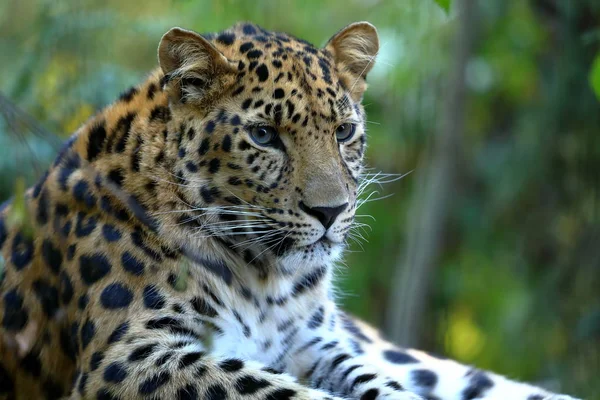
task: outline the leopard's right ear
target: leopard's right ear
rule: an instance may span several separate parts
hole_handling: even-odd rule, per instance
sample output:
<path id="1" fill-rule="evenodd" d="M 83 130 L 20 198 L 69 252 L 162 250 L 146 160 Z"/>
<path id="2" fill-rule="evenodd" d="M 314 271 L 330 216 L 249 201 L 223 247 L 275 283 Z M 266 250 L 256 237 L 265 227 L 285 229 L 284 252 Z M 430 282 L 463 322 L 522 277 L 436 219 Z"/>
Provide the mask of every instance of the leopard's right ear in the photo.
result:
<path id="1" fill-rule="evenodd" d="M 164 75 L 162 83 L 170 93 L 172 100 L 177 100 L 183 103 L 203 105 L 211 102 L 229 86 L 235 82 L 236 68 L 217 48 L 196 32 L 179 28 L 172 28 L 162 37 L 158 49 L 158 59 Z"/>

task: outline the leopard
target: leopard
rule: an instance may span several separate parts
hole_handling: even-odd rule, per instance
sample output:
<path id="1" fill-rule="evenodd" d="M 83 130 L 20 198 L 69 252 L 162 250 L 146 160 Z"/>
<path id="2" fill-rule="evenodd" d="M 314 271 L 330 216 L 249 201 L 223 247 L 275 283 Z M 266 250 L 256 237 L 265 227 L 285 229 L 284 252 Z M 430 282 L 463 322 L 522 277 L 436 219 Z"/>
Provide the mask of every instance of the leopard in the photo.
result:
<path id="1" fill-rule="evenodd" d="M 244 21 L 221 32 L 203 35 L 176 26 L 163 35 L 158 46 L 158 66 L 139 84 L 123 92 L 119 99 L 94 115 L 72 134 L 41 180 L 23 193 L 23 205 L 10 198 L 0 209 L 0 242 L 4 263 L 0 292 L 0 399 L 89 399 L 104 400 L 127 399 L 366 400 L 573 399 L 422 351 L 395 346 L 372 327 L 339 309 L 334 267 L 342 257 L 355 216 L 366 145 L 366 117 L 362 102 L 370 71 L 379 50 L 378 30 L 368 22 L 357 22 L 342 28 L 322 48 L 286 33 L 274 32 Z"/>

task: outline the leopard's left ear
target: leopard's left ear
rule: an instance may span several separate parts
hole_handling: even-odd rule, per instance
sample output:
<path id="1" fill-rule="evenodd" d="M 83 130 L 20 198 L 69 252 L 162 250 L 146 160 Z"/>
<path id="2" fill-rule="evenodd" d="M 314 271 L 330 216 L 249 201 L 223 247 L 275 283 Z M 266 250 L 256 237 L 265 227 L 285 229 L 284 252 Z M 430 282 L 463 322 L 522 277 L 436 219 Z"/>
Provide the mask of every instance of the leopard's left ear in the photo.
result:
<path id="1" fill-rule="evenodd" d="M 225 90 L 235 82 L 236 68 L 224 55 L 207 40 L 195 32 L 180 28 L 173 28 L 162 37 L 158 50 L 158 57 L 160 65 L 165 75 L 164 84 L 169 91 L 171 98 L 186 103 L 194 103 L 200 105 L 207 105 L 221 95 Z"/>
<path id="2" fill-rule="evenodd" d="M 379 50 L 379 40 L 376 28 L 371 24 L 367 22 L 356 22 L 345 27 L 331 38 L 325 47 L 328 51 L 332 53 L 342 82 L 351 92 L 352 97 L 358 100 L 366 89 L 366 77 L 368 73 L 374 65 L 375 58 Z"/>

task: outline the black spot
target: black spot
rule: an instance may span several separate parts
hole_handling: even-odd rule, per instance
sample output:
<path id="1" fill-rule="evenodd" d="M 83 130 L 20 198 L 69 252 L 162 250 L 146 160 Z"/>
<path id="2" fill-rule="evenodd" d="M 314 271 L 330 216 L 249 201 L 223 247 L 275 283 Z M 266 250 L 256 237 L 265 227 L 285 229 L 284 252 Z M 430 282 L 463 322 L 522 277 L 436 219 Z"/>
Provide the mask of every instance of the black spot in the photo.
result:
<path id="1" fill-rule="evenodd" d="M 204 156 L 208 151 L 210 147 L 209 139 L 205 138 L 201 141 L 199 148 L 198 149 L 198 153 L 200 156 Z"/>
<path id="2" fill-rule="evenodd" d="M 135 229 L 136 230 L 130 234 L 131 238 L 134 244 L 141 249 L 150 257 L 154 260 L 158 262 L 162 262 L 162 257 L 157 250 L 151 248 L 146 245 L 144 238 L 141 231 L 139 227 Z"/>
<path id="3" fill-rule="evenodd" d="M 196 173 L 198 170 L 198 166 L 194 163 L 195 162 L 190 161 L 186 162 L 186 168 L 188 171 L 192 173 Z"/>
<path id="4" fill-rule="evenodd" d="M 110 272 L 111 266 L 107 258 L 100 254 L 95 254 L 88 256 L 84 255 L 80 256 L 80 274 L 84 283 L 88 285 L 91 285 L 103 278 Z"/>
<path id="5" fill-rule="evenodd" d="M 379 394 L 379 390 L 375 388 L 371 388 L 362 395 L 361 394 L 360 400 L 375 400 Z"/>
<path id="6" fill-rule="evenodd" d="M 93 232 L 96 227 L 97 223 L 97 219 L 94 217 L 90 217 L 86 219 L 86 214 L 80 211 L 77 216 L 76 226 L 75 231 L 76 236 L 79 238 L 85 237 L 89 235 Z"/>
<path id="7" fill-rule="evenodd" d="M 135 172 L 139 172 L 140 170 L 141 158 L 142 155 L 141 150 L 142 141 L 141 137 L 138 136 L 136 139 L 136 145 L 134 150 L 131 155 L 131 170 Z"/>
<path id="8" fill-rule="evenodd" d="M 62 255 L 58 249 L 54 247 L 51 241 L 47 239 L 45 239 L 42 244 L 42 255 L 47 265 L 54 274 L 58 274 L 60 270 L 62 263 Z"/>
<path id="9" fill-rule="evenodd" d="M 175 354 L 174 352 L 170 351 L 162 354 L 156 361 L 154 365 L 157 367 L 161 367 L 165 365 Z"/>
<path id="10" fill-rule="evenodd" d="M 313 329 L 314 329 L 322 325 L 324 320 L 324 308 L 322 305 L 311 317 L 307 324 L 308 328 Z"/>
<path id="11" fill-rule="evenodd" d="M 81 296 L 80 297 L 78 300 L 78 307 L 80 310 L 84 310 L 87 306 L 89 302 L 89 298 L 87 294 L 85 294 Z"/>
<path id="12" fill-rule="evenodd" d="M 205 353 L 203 352 L 189 352 L 191 353 L 187 353 L 180 359 L 178 367 L 181 369 L 186 368 L 193 364 L 203 357 Z"/>
<path id="13" fill-rule="evenodd" d="M 194 128 L 192 127 L 191 126 L 188 130 L 187 135 L 189 141 L 192 141 L 194 139 L 196 132 Z"/>
<path id="14" fill-rule="evenodd" d="M 210 259 L 194 255 L 192 255 L 192 260 L 201 265 L 208 270 L 214 274 L 220 277 L 227 285 L 231 285 L 233 277 L 232 271 L 224 261 L 220 259 Z M 219 300 L 213 296 L 213 301 L 219 303 Z"/>
<path id="15" fill-rule="evenodd" d="M 92 321 L 88 320 L 82 325 L 81 330 L 81 345 L 84 350 L 91 341 L 95 335 L 96 331 L 96 329 L 95 325 Z"/>
<path id="16" fill-rule="evenodd" d="M 149 122 L 154 122 L 152 121 L 158 120 L 161 122 L 168 122 L 171 118 L 171 114 L 170 109 L 166 106 L 156 106 L 151 112 L 149 120 Z"/>
<path id="17" fill-rule="evenodd" d="M 297 282 L 292 291 L 292 296 L 297 296 L 301 294 L 307 290 L 315 287 L 324 276 L 327 270 L 326 267 L 320 267 L 320 268 L 308 274 L 303 277 Z"/>
<path id="18" fill-rule="evenodd" d="M 191 302 L 192 306 L 197 313 L 213 318 L 217 316 L 217 311 L 203 299 L 199 297 L 195 297 Z"/>
<path id="19" fill-rule="evenodd" d="M 121 136 L 115 147 L 115 151 L 120 153 L 124 152 L 130 132 L 131 127 L 132 123 L 136 116 L 136 113 L 130 112 L 119 119 L 116 125 L 112 138 L 116 138 L 117 134 L 122 132 Z M 107 150 L 111 151 L 110 147 L 112 146 L 111 140 L 109 138 L 109 142 L 107 145 Z"/>
<path id="20" fill-rule="evenodd" d="M 48 206 L 49 208 L 48 192 L 45 190 L 43 190 L 39 199 L 37 207 L 36 218 L 38 224 L 43 225 L 47 223 L 49 217 Z"/>
<path id="21" fill-rule="evenodd" d="M 165 371 L 153 376 L 140 384 L 139 393 L 143 395 L 148 395 L 153 393 L 157 390 L 162 386 L 169 382 L 171 376 L 168 372 Z"/>
<path id="22" fill-rule="evenodd" d="M 403 391 L 405 390 L 404 387 L 397 382 L 395 381 L 387 381 L 385 385 L 397 391 Z"/>
<path id="23" fill-rule="evenodd" d="M 256 73 L 258 77 L 260 82 L 263 82 L 267 80 L 269 75 L 268 69 L 266 65 L 264 64 L 262 64 L 256 68 Z"/>
<path id="24" fill-rule="evenodd" d="M 156 342 L 138 347 L 131 352 L 127 360 L 131 362 L 136 362 L 144 360 L 151 356 L 154 352 L 157 346 Z"/>
<path id="25" fill-rule="evenodd" d="M 85 180 L 79 180 L 73 187 L 73 195 L 76 200 L 84 204 L 89 208 L 93 207 L 96 201 L 93 195 L 90 190 L 89 185 Z"/>
<path id="26" fill-rule="evenodd" d="M 216 188 L 211 188 L 204 186 L 200 188 L 200 194 L 203 199 L 205 203 L 210 204 L 214 202 L 216 197 L 220 196 L 220 191 Z"/>
<path id="27" fill-rule="evenodd" d="M 217 36 L 216 40 L 221 43 L 228 46 L 232 44 L 235 40 L 235 36 L 233 33 L 223 32 Z"/>
<path id="28" fill-rule="evenodd" d="M 129 306 L 133 300 L 133 294 L 131 290 L 124 285 L 120 283 L 112 283 L 105 287 L 100 296 L 100 301 L 103 307 L 107 309 L 114 309 L 125 308 Z"/>
<path id="29" fill-rule="evenodd" d="M 216 126 L 214 121 L 213 120 L 209 120 L 211 121 L 208 121 L 204 129 L 206 133 L 211 134 L 214 132 L 215 126 Z"/>
<path id="30" fill-rule="evenodd" d="M 253 35 L 257 33 L 257 32 L 254 26 L 250 24 L 244 24 L 242 28 L 244 34 L 249 35 Z"/>
<path id="31" fill-rule="evenodd" d="M 220 384 L 216 384 L 211 386 L 207 389 L 205 396 L 205 400 L 222 400 L 227 398 L 227 392 L 225 388 L 221 385 Z"/>
<path id="32" fill-rule="evenodd" d="M 248 52 L 247 57 L 250 59 L 256 59 L 262 56 L 262 54 L 263 54 L 261 50 L 256 49 Z"/>
<path id="33" fill-rule="evenodd" d="M 220 168 L 220 159 L 217 158 L 213 158 L 209 163 L 209 169 L 208 167 L 209 172 L 213 174 L 218 172 Z"/>
<path id="34" fill-rule="evenodd" d="M 90 371 L 94 371 L 98 369 L 104 358 L 104 354 L 100 352 L 95 352 L 91 355 L 90 362 Z"/>
<path id="35" fill-rule="evenodd" d="M 58 309 L 59 305 L 59 296 L 58 289 L 50 284 L 46 281 L 40 279 L 33 282 L 32 287 L 36 295 L 42 306 L 42 308 L 47 317 L 52 318 L 55 314 Z"/>
<path id="36" fill-rule="evenodd" d="M 270 386 L 270 382 L 264 379 L 255 377 L 250 375 L 247 375 L 240 378 L 235 382 L 235 386 L 238 392 L 243 395 L 248 395 L 253 394 L 258 391 L 266 387 Z"/>
<path id="37" fill-rule="evenodd" d="M 28 313 L 23 307 L 23 299 L 16 289 L 13 289 L 5 293 L 4 298 L 4 314 L 2 324 L 5 329 L 11 331 L 19 331 L 25 327 L 28 321 Z"/>
<path id="38" fill-rule="evenodd" d="M 60 275 L 60 290 L 61 302 L 66 305 L 70 303 L 73 297 L 74 293 L 73 286 L 69 277 L 66 272 L 62 271 Z"/>
<path id="39" fill-rule="evenodd" d="M 488 390 L 494 386 L 494 383 L 484 372 L 475 370 L 471 370 L 466 374 L 470 376 L 468 386 L 463 390 L 462 395 L 462 400 L 470 400 L 482 397 L 485 393 Z"/>
<path id="40" fill-rule="evenodd" d="M 284 97 L 285 96 L 285 92 L 283 89 L 279 88 L 278 88 L 274 90 L 273 94 L 273 98 L 278 99 L 280 99 Z"/>
<path id="41" fill-rule="evenodd" d="M 33 351 L 29 353 L 21 360 L 20 365 L 23 369 L 31 375 L 37 378 L 41 376 L 41 363 L 38 356 L 37 351 Z M 0 388 L 0 393 L 4 393 L 3 392 Z"/>
<path id="42" fill-rule="evenodd" d="M 138 93 L 138 89 L 135 87 L 130 87 L 129 89 L 120 94 L 119 99 L 121 101 L 127 102 L 127 103 L 131 101 L 134 96 Z"/>
<path id="43" fill-rule="evenodd" d="M 115 242 L 121 239 L 122 236 L 119 230 L 118 230 L 112 225 L 108 224 L 104 224 L 102 228 L 102 234 L 105 240 L 109 242 Z"/>
<path id="44" fill-rule="evenodd" d="M 231 358 L 233 359 L 229 359 L 222 361 L 219 365 L 219 367 L 226 372 L 236 372 L 244 368 L 244 364 L 242 360 Z"/>
<path id="45" fill-rule="evenodd" d="M 364 374 L 357 376 L 353 381 L 350 387 L 350 391 L 354 391 L 352 390 L 358 385 L 364 384 L 369 382 L 376 378 L 376 374 Z"/>
<path id="46" fill-rule="evenodd" d="M 241 86 L 239 87 L 235 90 L 232 92 L 232 97 L 238 95 L 243 92 L 245 88 L 244 86 Z"/>
<path id="47" fill-rule="evenodd" d="M 104 122 L 103 121 L 93 125 L 88 134 L 87 160 L 91 162 L 96 158 L 101 151 L 104 145 L 106 138 L 106 131 Z"/>
<path id="48" fill-rule="evenodd" d="M 411 372 L 412 378 L 415 384 L 415 385 L 429 389 L 433 389 L 436 384 L 438 380 L 437 376 L 433 371 L 424 369 L 418 369 Z"/>
<path id="49" fill-rule="evenodd" d="M 117 362 L 113 362 L 106 367 L 104 371 L 103 377 L 104 381 L 111 383 L 120 383 L 124 381 L 127 377 L 127 372 L 125 366 L 122 364 Z"/>
<path id="50" fill-rule="evenodd" d="M 147 98 L 148 100 L 152 100 L 157 89 L 157 85 L 153 83 L 151 83 L 148 88 L 147 93 Z"/>
<path id="51" fill-rule="evenodd" d="M 139 260 L 130 253 L 126 251 L 122 254 L 121 258 L 121 262 L 124 270 L 134 275 L 139 276 L 143 274 L 145 267 L 144 263 Z"/>
<path id="52" fill-rule="evenodd" d="M 281 388 L 272 392 L 265 397 L 265 400 L 289 400 L 293 399 L 297 392 L 291 389 Z"/>
<path id="53" fill-rule="evenodd" d="M 85 392 L 85 387 L 87 383 L 88 375 L 85 373 L 83 373 L 80 378 L 78 386 L 78 390 L 80 394 L 84 394 Z"/>
<path id="54" fill-rule="evenodd" d="M 244 53 L 248 51 L 254 47 L 254 44 L 251 42 L 246 42 L 241 45 L 240 46 L 239 51 L 242 53 Z"/>
<path id="55" fill-rule="evenodd" d="M 228 179 L 228 182 L 230 185 L 237 186 L 243 183 L 242 182 L 238 177 L 237 177 L 233 176 Z"/>
<path id="56" fill-rule="evenodd" d="M 7 370 L 1 365 L 0 366 L 0 394 L 4 395 L 5 394 L 10 394 L 13 392 L 14 388 L 14 383 L 11 376 Z"/>
<path id="57" fill-rule="evenodd" d="M 17 233 L 13 239 L 11 261 L 17 270 L 21 270 L 27 266 L 31 262 L 34 250 L 33 247 L 33 243 L 31 239 L 24 236 L 21 232 L 17 232 Z"/>
<path id="58" fill-rule="evenodd" d="M 231 118 L 230 122 L 232 126 L 237 126 L 241 125 L 241 120 L 239 116 L 240 115 L 235 115 Z"/>
<path id="59" fill-rule="evenodd" d="M 243 110 L 245 110 L 249 108 L 252 103 L 253 100 L 249 98 L 244 101 L 241 106 Z"/>
<path id="60" fill-rule="evenodd" d="M 383 352 L 384 358 L 388 361 L 395 364 L 403 364 L 418 363 L 417 359 L 404 352 L 395 350 L 387 350 Z"/>
<path id="61" fill-rule="evenodd" d="M 179 389 L 176 394 L 176 400 L 197 400 L 199 399 L 197 390 L 193 385 L 189 384 L 184 387 Z"/>
<path id="62" fill-rule="evenodd" d="M 161 295 L 158 288 L 154 285 L 149 285 L 144 288 L 143 295 L 143 299 L 145 307 L 149 309 L 160 309 L 164 307 L 166 302 L 164 296 Z"/>
<path id="63" fill-rule="evenodd" d="M 111 334 L 108 339 L 107 343 L 110 344 L 120 341 L 124 335 L 128 332 L 129 328 L 129 322 L 126 321 L 117 326 Z"/>
<path id="64" fill-rule="evenodd" d="M 81 163 L 80 159 L 77 154 L 69 150 L 69 152 L 63 156 L 64 162 L 60 169 L 58 178 L 57 179 L 61 189 L 63 191 L 67 190 L 67 186 L 68 180 L 74 171 L 79 168 Z M 60 155 L 57 159 L 60 159 Z"/>

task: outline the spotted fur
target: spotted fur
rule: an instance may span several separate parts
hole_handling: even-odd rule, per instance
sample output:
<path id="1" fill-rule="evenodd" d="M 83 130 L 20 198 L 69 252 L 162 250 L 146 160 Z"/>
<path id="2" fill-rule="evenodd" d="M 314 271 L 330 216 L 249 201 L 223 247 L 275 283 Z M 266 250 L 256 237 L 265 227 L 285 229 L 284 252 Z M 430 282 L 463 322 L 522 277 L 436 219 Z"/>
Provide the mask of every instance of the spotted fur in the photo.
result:
<path id="1" fill-rule="evenodd" d="M 15 205 L 3 206 L 0 221 L 0 243 L 6 266 L 1 284 L 0 315 L 0 399 L 256 399 L 421 399 L 498 399 L 537 400 L 550 396 L 546 391 L 415 351 L 399 349 L 379 338 L 375 332 L 337 309 L 332 293 L 332 264 L 339 258 L 353 220 L 365 145 L 365 115 L 360 102 L 378 45 L 376 30 L 369 23 L 356 23 L 339 32 L 321 49 L 287 34 L 270 32 L 252 24 L 240 24 L 219 34 L 202 36 L 176 27 L 162 38 L 158 51 L 160 66 L 140 85 L 125 91 L 121 98 L 92 118 L 74 134 L 42 180 L 25 194 L 33 234 L 14 218 Z"/>

